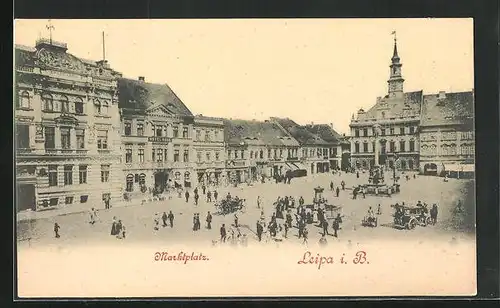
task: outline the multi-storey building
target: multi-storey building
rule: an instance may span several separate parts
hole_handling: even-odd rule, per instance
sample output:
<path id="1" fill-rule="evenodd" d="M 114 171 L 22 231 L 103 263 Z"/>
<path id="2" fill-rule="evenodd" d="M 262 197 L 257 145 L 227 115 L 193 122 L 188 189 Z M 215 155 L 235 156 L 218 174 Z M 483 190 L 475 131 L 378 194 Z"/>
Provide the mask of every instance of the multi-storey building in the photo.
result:
<path id="1" fill-rule="evenodd" d="M 169 187 L 191 187 L 196 179 L 193 166 L 194 162 L 193 133 L 194 117 L 190 111 L 171 89 L 167 84 L 146 83 L 144 76 L 136 80 L 122 78 L 118 80 L 119 105 L 122 123 L 121 132 L 123 177 L 120 179 L 126 198 L 152 191 L 162 192 Z"/>
<path id="2" fill-rule="evenodd" d="M 384 98 L 378 97 L 375 105 L 366 112 L 362 109 L 358 110 L 357 117 L 352 117 L 350 125 L 351 131 L 351 160 L 354 168 L 369 168 L 375 164 L 375 156 L 376 142 L 380 143 L 379 164 L 392 168 L 394 166 L 399 169 L 408 170 L 418 170 L 419 164 L 419 150 L 418 129 L 420 118 L 420 108 L 423 97 L 423 91 L 409 92 L 403 92 L 402 66 L 395 41 L 390 68 L 390 77 L 388 81 L 388 94 Z M 380 128 L 380 136 L 376 136 L 374 129 L 375 124 Z"/>
<path id="3" fill-rule="evenodd" d="M 304 126 L 300 125 L 288 118 L 271 118 L 275 123 L 279 124 L 281 128 L 287 131 L 291 136 L 297 140 L 300 146 L 300 159 L 302 164 L 309 174 L 322 173 L 330 171 L 330 153 L 332 154 L 332 158 L 338 154 L 338 141 L 330 142 L 324 140 L 319 135 L 315 133 L 319 128 L 313 124 Z"/>
<path id="4" fill-rule="evenodd" d="M 453 173 L 460 177 L 473 175 L 474 169 L 475 140 L 474 131 L 474 94 L 471 90 L 470 92 L 450 93 L 440 92 L 439 94 L 425 95 L 422 107 L 422 111 L 420 127 L 420 171 L 424 174 L 441 174 L 444 172 Z"/>
<path id="5" fill-rule="evenodd" d="M 330 169 L 334 170 L 340 168 L 341 164 L 342 153 L 341 142 L 343 137 L 339 134 L 332 128 L 333 124 L 328 125 L 326 124 L 312 124 L 310 125 L 305 125 L 306 129 L 326 142 L 328 146 L 328 152 L 329 168 L 324 168 L 326 172 Z"/>
<path id="6" fill-rule="evenodd" d="M 15 85 L 14 89 L 15 107 L 17 210 L 36 210 L 87 203 L 89 207 L 101 207 L 107 198 L 112 206 L 115 200 L 120 200 L 120 145 L 119 132 L 120 126 L 117 95 L 117 80 L 121 75 L 109 67 L 105 60 L 96 62 L 79 58 L 67 52 L 67 44 L 45 39 L 39 39 L 34 47 L 15 46 Z"/>
<path id="7" fill-rule="evenodd" d="M 262 177 L 269 178 L 285 175 L 287 171 L 293 171 L 302 169 L 299 163 L 299 143 L 277 124 L 273 122 L 267 121 L 262 122 L 253 120 L 232 120 L 225 120 L 226 161 L 227 177 L 229 183 L 262 180 Z"/>
<path id="8" fill-rule="evenodd" d="M 223 119 L 199 115 L 194 118 L 194 130 L 195 130 L 193 146 L 196 153 L 196 157 L 194 169 L 197 175 L 197 183 L 203 185 L 218 185 L 220 182 L 225 169 L 225 158 L 224 135 L 224 124 Z"/>

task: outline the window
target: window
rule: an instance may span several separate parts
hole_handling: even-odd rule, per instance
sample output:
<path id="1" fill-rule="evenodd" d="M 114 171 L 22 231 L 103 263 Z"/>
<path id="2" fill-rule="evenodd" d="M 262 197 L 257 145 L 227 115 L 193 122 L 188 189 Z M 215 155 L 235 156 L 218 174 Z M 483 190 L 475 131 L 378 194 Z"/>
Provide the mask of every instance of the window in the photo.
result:
<path id="1" fill-rule="evenodd" d="M 364 153 L 368 152 L 368 144 L 369 143 L 365 142 L 363 144 L 363 152 L 366 152 Z"/>
<path id="2" fill-rule="evenodd" d="M 130 148 L 126 149 L 125 158 L 125 162 L 128 163 L 132 163 L 132 150 L 133 149 Z"/>
<path id="3" fill-rule="evenodd" d="M 183 138 L 188 138 L 188 127 L 184 127 L 183 130 Z"/>
<path id="4" fill-rule="evenodd" d="M 189 150 L 184 150 L 183 161 L 185 162 L 189 162 Z"/>
<path id="5" fill-rule="evenodd" d="M 381 136 L 385 136 L 386 132 L 386 129 L 385 128 L 381 128 Z"/>
<path id="6" fill-rule="evenodd" d="M 260 159 L 263 159 L 263 155 L 264 157 L 263 152 L 264 154 L 263 150 L 260 150 Z"/>
<path id="7" fill-rule="evenodd" d="M 221 160 L 220 159 L 220 152 L 216 152 L 215 155 L 216 162 L 217 161 Z"/>
<path id="8" fill-rule="evenodd" d="M 232 151 L 230 150 L 227 151 L 228 157 L 229 159 L 231 157 Z"/>
<path id="9" fill-rule="evenodd" d="M 72 180 L 73 174 L 73 166 L 71 165 L 65 165 L 64 168 L 64 185 L 72 185 L 73 183 L 73 178 Z"/>
<path id="10" fill-rule="evenodd" d="M 49 182 L 49 186 L 57 186 L 58 184 L 58 177 L 57 166 L 55 165 L 49 165 L 48 168 L 48 174 Z"/>
<path id="11" fill-rule="evenodd" d="M 29 125 L 23 125 L 19 124 L 16 126 L 17 144 L 17 148 L 22 148 L 22 149 L 26 148 L 30 148 L 30 144 Z"/>
<path id="12" fill-rule="evenodd" d="M 164 149 L 164 161 L 167 162 L 168 160 L 168 153 L 167 149 Z"/>
<path id="13" fill-rule="evenodd" d="M 131 134 L 131 123 L 129 122 L 125 122 L 124 125 L 124 135 L 126 136 L 130 136 Z"/>
<path id="14" fill-rule="evenodd" d="M 52 206 L 57 206 L 58 204 L 59 199 L 57 198 L 50 198 L 49 201 L 49 205 Z"/>
<path id="15" fill-rule="evenodd" d="M 359 153 L 359 143 L 355 143 L 354 145 L 355 147 L 354 151 L 355 153 Z"/>
<path id="16" fill-rule="evenodd" d="M 216 130 L 214 132 L 214 140 L 217 141 L 219 140 L 219 132 L 220 131 Z"/>
<path id="17" fill-rule="evenodd" d="M 47 94 L 42 94 L 42 102 L 44 111 L 54 111 L 54 107 L 52 95 L 45 93 Z"/>
<path id="18" fill-rule="evenodd" d="M 409 143 L 409 150 L 410 152 L 414 152 L 415 150 L 415 142 L 414 140 L 410 140 Z M 411 170 L 411 167 L 410 168 Z"/>
<path id="19" fill-rule="evenodd" d="M 84 195 L 80 196 L 80 203 L 86 203 L 88 199 L 88 195 Z"/>
<path id="20" fill-rule="evenodd" d="M 61 128 L 60 129 L 61 141 L 61 145 L 62 149 L 70 149 L 71 147 L 71 141 L 70 132 L 70 128 L 67 128 L 63 127 Z"/>
<path id="21" fill-rule="evenodd" d="M 368 136 L 368 130 L 369 129 L 365 128 L 363 130 L 363 136 Z"/>
<path id="22" fill-rule="evenodd" d="M 238 157 L 238 152 L 236 149 L 234 152 L 234 158 L 237 159 Z"/>
<path id="23" fill-rule="evenodd" d="M 400 142 L 400 147 L 399 151 L 401 152 L 405 152 L 405 141 L 403 140 L 401 141 Z"/>
<path id="24" fill-rule="evenodd" d="M 108 114 L 108 110 L 109 106 L 107 101 L 103 101 L 105 102 L 102 102 L 101 112 L 103 115 L 107 115 Z"/>
<path id="25" fill-rule="evenodd" d="M 173 126 L 173 138 L 178 138 L 179 130 L 178 131 L 178 126 Z"/>
<path id="26" fill-rule="evenodd" d="M 395 143 L 394 141 L 390 141 L 390 152 L 393 153 L 395 152 Z"/>
<path id="27" fill-rule="evenodd" d="M 83 184 L 87 183 L 87 165 L 80 165 L 79 168 L 79 183 L 81 184 Z"/>
<path id="28" fill-rule="evenodd" d="M 154 131 L 154 135 L 160 137 L 163 135 L 163 126 L 158 125 L 154 127 L 157 128 Z"/>
<path id="29" fill-rule="evenodd" d="M 282 158 L 283 156 L 283 149 L 281 149 L 279 150 L 280 156 L 278 157 Z"/>
<path id="30" fill-rule="evenodd" d="M 406 162 L 407 161 L 403 160 L 401 162 L 401 169 L 406 170 L 407 169 L 406 166 Z"/>
<path id="31" fill-rule="evenodd" d="M 126 190 L 127 192 L 131 192 L 133 191 L 134 181 L 134 175 L 132 174 L 128 174 L 126 178 Z"/>
<path id="32" fill-rule="evenodd" d="M 139 163 L 144 163 L 144 158 L 145 152 L 144 154 L 144 149 L 138 149 L 138 153 Z"/>
<path id="33" fill-rule="evenodd" d="M 211 139 L 210 137 L 211 131 L 207 130 L 206 132 L 205 130 L 205 141 L 210 141 Z"/>
<path id="34" fill-rule="evenodd" d="M 275 160 L 276 158 L 277 160 L 278 155 L 277 154 L 277 149 L 275 149 L 273 150 L 274 154 L 273 156 Z"/>
<path id="35" fill-rule="evenodd" d="M 372 143 L 372 152 L 375 152 L 376 148 L 376 144 L 374 140 Z"/>
<path id="36" fill-rule="evenodd" d="M 179 162 L 179 157 L 180 159 L 179 154 L 180 156 L 180 151 L 179 149 L 175 149 L 174 152 L 174 162 Z"/>
<path id="37" fill-rule="evenodd" d="M 98 149 L 107 149 L 108 147 L 108 131 L 106 130 L 99 130 L 97 133 L 97 141 Z"/>
<path id="38" fill-rule="evenodd" d="M 409 128 L 409 132 L 410 134 L 414 134 L 415 128 L 416 127 L 410 126 Z"/>
<path id="39" fill-rule="evenodd" d="M 101 182 L 109 182 L 110 169 L 110 165 L 101 165 Z"/>
<path id="40" fill-rule="evenodd" d="M 241 160 L 242 159 L 244 158 L 244 150 L 241 150 L 240 153 Z"/>
<path id="41" fill-rule="evenodd" d="M 271 153 L 271 149 L 268 149 L 268 158 L 271 158 L 272 157 Z M 276 156 L 276 151 L 275 153 L 275 158 Z"/>
<path id="42" fill-rule="evenodd" d="M 181 174 L 180 172 L 175 172 L 175 176 L 174 174 L 175 178 L 175 180 L 180 180 Z"/>
<path id="43" fill-rule="evenodd" d="M 200 162 L 202 161 L 202 157 L 201 152 L 197 152 L 197 161 Z"/>
<path id="44" fill-rule="evenodd" d="M 210 162 L 211 160 L 211 153 L 209 152 L 206 153 L 206 158 L 207 162 Z"/>
<path id="45" fill-rule="evenodd" d="M 405 133 L 405 128 L 404 127 L 400 127 L 400 135 L 404 135 Z"/>
<path id="46" fill-rule="evenodd" d="M 140 186 L 144 186 L 146 181 L 146 175 L 142 173 L 142 174 L 139 175 L 139 184 Z"/>
<path id="47" fill-rule="evenodd" d="M 250 159 L 253 159 L 254 153 L 253 151 L 250 151 Z"/>
<path id="48" fill-rule="evenodd" d="M 75 102 L 75 113 L 78 114 L 83 114 L 84 112 L 83 100 L 81 98 L 77 98 Z"/>
<path id="49" fill-rule="evenodd" d="M 84 149 L 85 147 L 85 133 L 84 129 L 76 129 L 76 137 L 77 149 Z"/>
<path id="50" fill-rule="evenodd" d="M 190 172 L 186 171 L 184 174 L 184 177 L 185 181 L 189 181 L 190 179 Z"/>
<path id="51" fill-rule="evenodd" d="M 95 110 L 97 114 L 101 114 L 102 112 L 102 106 L 99 100 L 95 100 L 94 103 Z"/>
<path id="52" fill-rule="evenodd" d="M 355 129 L 355 137 L 359 137 L 359 130 L 357 129 Z"/>
<path id="53" fill-rule="evenodd" d="M 67 196 L 69 197 L 65 197 L 65 204 L 71 204 L 73 203 L 73 199 L 75 199 L 71 196 Z"/>
<path id="54" fill-rule="evenodd" d="M 61 112 L 64 113 L 70 113 L 70 108 L 68 98 L 66 96 L 62 96 L 60 100 L 61 104 Z"/>
<path id="55" fill-rule="evenodd" d="M 140 123 L 138 123 L 137 126 L 137 136 L 144 136 L 144 124 Z"/>
<path id="56" fill-rule="evenodd" d="M 28 109 L 30 108 L 30 97 L 28 92 L 27 91 L 23 91 L 20 95 L 19 100 L 18 107 Z"/>
<path id="57" fill-rule="evenodd" d="M 409 160 L 408 163 L 408 167 L 410 170 L 413 169 L 413 160 Z"/>
<path id="58" fill-rule="evenodd" d="M 157 157 L 157 162 L 162 162 L 163 160 L 163 149 L 157 149 L 157 153 L 156 157 L 157 155 L 156 159 Z"/>
<path id="59" fill-rule="evenodd" d="M 201 131 L 200 130 L 196 130 L 196 140 L 199 141 L 201 140 Z"/>
<path id="60" fill-rule="evenodd" d="M 394 135 L 394 129 L 392 126 L 389 130 L 389 134 L 392 135 Z"/>

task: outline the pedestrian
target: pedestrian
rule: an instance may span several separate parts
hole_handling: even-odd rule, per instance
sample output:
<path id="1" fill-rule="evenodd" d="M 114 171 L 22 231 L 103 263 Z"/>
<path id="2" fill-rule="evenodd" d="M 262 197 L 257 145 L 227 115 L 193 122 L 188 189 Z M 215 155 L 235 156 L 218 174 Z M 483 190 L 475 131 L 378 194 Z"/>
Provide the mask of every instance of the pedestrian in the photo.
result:
<path id="1" fill-rule="evenodd" d="M 362 190 L 363 197 L 365 200 L 366 196 L 366 187 L 363 187 Z"/>
<path id="2" fill-rule="evenodd" d="M 261 199 L 259 195 L 257 198 L 257 208 L 260 209 Z"/>
<path id="3" fill-rule="evenodd" d="M 343 180 L 341 183 L 342 190 L 345 190 L 345 183 Z"/>
<path id="4" fill-rule="evenodd" d="M 170 212 L 169 210 L 168 219 L 170 223 L 170 227 L 173 228 L 174 216 L 174 215 L 171 210 Z"/>
<path id="5" fill-rule="evenodd" d="M 162 219 L 163 225 L 161 226 L 166 227 L 167 225 L 167 221 L 168 217 L 166 213 L 167 212 L 163 212 L 162 217 Z"/>
<path id="6" fill-rule="evenodd" d="M 211 191 L 208 191 L 207 194 L 207 202 L 212 202 L 212 197 L 211 199 L 212 195 Z"/>
<path id="7" fill-rule="evenodd" d="M 340 227 L 340 223 L 338 219 L 334 219 L 333 222 L 332 226 L 334 231 L 334 235 L 332 236 L 337 237 L 338 237 L 338 231 Z"/>
<path id="8" fill-rule="evenodd" d="M 357 197 L 358 189 L 360 188 L 356 187 L 353 189 L 353 199 L 354 201 Z"/>
<path id="9" fill-rule="evenodd" d="M 218 199 L 218 193 L 216 189 L 214 192 L 214 199 L 216 203 Z"/>
<path id="10" fill-rule="evenodd" d="M 119 223 L 122 224 L 121 231 L 121 239 L 125 239 L 126 235 L 126 229 L 124 225 L 122 223 L 120 219 Z"/>
<path id="11" fill-rule="evenodd" d="M 199 196 L 198 193 L 195 193 L 194 198 L 195 205 L 198 205 Z"/>
<path id="12" fill-rule="evenodd" d="M 332 192 L 334 188 L 334 184 L 332 180 L 330 183 L 330 189 Z"/>
<path id="13" fill-rule="evenodd" d="M 197 230 L 196 226 L 197 228 L 196 213 L 194 213 L 193 216 L 193 231 L 196 231 Z"/>
<path id="14" fill-rule="evenodd" d="M 202 186 L 202 191 L 205 196 L 206 193 L 206 187 L 204 183 Z"/>
<path id="15" fill-rule="evenodd" d="M 304 198 L 301 196 L 299 199 L 299 204 L 300 206 L 304 205 Z"/>
<path id="16" fill-rule="evenodd" d="M 221 236 L 220 240 L 223 242 L 227 241 L 226 240 L 226 234 L 227 236 L 226 231 L 225 224 L 222 224 L 221 228 L 220 229 L 220 236 Z"/>
<path id="17" fill-rule="evenodd" d="M 186 190 L 185 195 L 185 199 L 186 203 L 188 203 L 190 194 L 189 195 L 189 191 Z"/>
<path id="18" fill-rule="evenodd" d="M 323 232 L 323 236 L 328 235 L 329 235 L 328 231 L 328 227 L 329 225 L 327 220 L 325 219 L 324 219 L 322 224 Z"/>
<path id="19" fill-rule="evenodd" d="M 154 229 L 155 231 L 159 230 L 159 222 L 160 216 L 159 218 L 159 213 L 156 213 L 154 216 L 153 221 L 154 219 Z M 118 232 L 119 234 L 119 231 Z"/>
<path id="20" fill-rule="evenodd" d="M 289 224 L 287 223 L 289 222 L 285 223 L 284 228 L 284 237 L 287 238 L 287 234 L 289 229 Z"/>
<path id="21" fill-rule="evenodd" d="M 89 223 L 93 225 L 95 222 L 95 212 L 94 208 L 91 208 L 90 212 L 89 210 L 90 219 Z"/>
<path id="22" fill-rule="evenodd" d="M 337 185 L 336 192 L 336 197 L 339 197 L 339 194 L 340 190 L 338 186 Z"/>
<path id="23" fill-rule="evenodd" d="M 308 231 L 306 227 L 304 227 L 303 234 L 303 244 L 307 244 L 308 242 L 307 243 L 308 237 Z"/>
<path id="24" fill-rule="evenodd" d="M 114 216 L 112 221 L 111 232 L 110 234 L 113 236 L 116 236 L 118 234 L 117 227 L 117 221 L 116 216 Z"/>
<path id="25" fill-rule="evenodd" d="M 211 229 L 212 216 L 210 212 L 211 211 L 208 211 L 206 220 L 207 224 L 207 229 Z"/>
<path id="26" fill-rule="evenodd" d="M 356 172 L 356 176 L 359 180 L 359 171 Z"/>
<path id="27" fill-rule="evenodd" d="M 235 213 L 234 218 L 234 224 L 237 229 L 239 225 L 238 222 L 238 217 Z"/>
<path id="28" fill-rule="evenodd" d="M 260 222 L 258 220 L 256 226 L 256 227 L 258 239 L 259 241 L 259 243 L 262 239 L 263 228 Z"/>
<path id="29" fill-rule="evenodd" d="M 54 228 L 55 238 L 60 238 L 59 232 L 60 228 L 59 224 L 56 221 L 54 224 Z"/>
<path id="30" fill-rule="evenodd" d="M 381 205 L 379 204 L 378 203 L 377 211 L 377 215 L 381 215 L 382 213 L 381 209 Z"/>
<path id="31" fill-rule="evenodd" d="M 195 187 L 194 191 L 193 191 L 195 195 L 198 194 L 198 187 Z"/>
<path id="32" fill-rule="evenodd" d="M 201 228 L 201 224 L 199 214 L 198 212 L 196 215 L 196 222 L 195 220 L 196 226 L 196 230 L 200 230 Z"/>

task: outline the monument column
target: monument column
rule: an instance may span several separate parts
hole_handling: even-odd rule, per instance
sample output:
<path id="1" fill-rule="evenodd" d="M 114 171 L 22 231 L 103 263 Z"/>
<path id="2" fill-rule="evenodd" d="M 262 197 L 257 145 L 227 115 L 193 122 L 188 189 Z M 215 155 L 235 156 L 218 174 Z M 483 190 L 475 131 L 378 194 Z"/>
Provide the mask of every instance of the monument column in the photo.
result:
<path id="1" fill-rule="evenodd" d="M 373 130 L 375 141 L 374 153 L 375 157 L 375 166 L 379 166 L 379 160 L 380 146 L 381 146 L 380 142 L 379 137 L 381 133 L 381 129 L 379 124 L 375 124 L 373 127 Z"/>

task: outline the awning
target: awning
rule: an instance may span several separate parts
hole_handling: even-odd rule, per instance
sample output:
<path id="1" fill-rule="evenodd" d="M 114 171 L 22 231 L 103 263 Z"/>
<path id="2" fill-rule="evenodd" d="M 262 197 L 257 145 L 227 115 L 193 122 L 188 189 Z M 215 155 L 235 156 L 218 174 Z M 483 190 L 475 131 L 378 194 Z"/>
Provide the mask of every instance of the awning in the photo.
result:
<path id="1" fill-rule="evenodd" d="M 298 170 L 299 168 L 293 164 L 291 163 L 285 163 L 286 167 L 291 170 L 293 171 L 294 170 Z"/>

